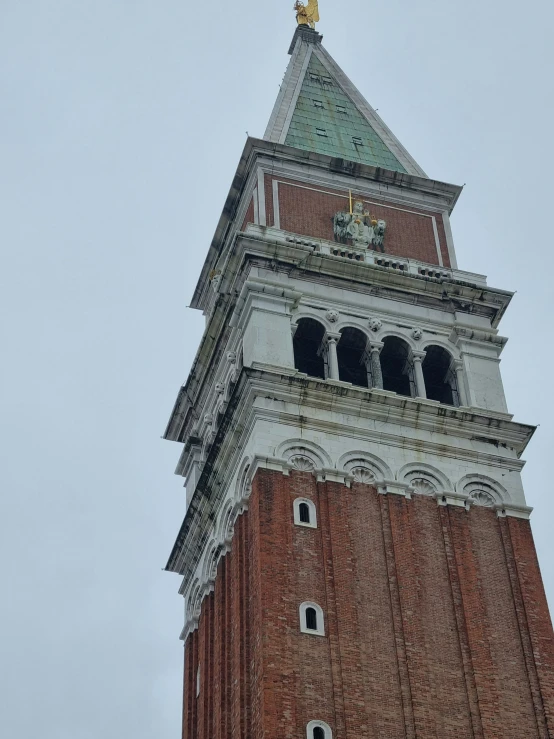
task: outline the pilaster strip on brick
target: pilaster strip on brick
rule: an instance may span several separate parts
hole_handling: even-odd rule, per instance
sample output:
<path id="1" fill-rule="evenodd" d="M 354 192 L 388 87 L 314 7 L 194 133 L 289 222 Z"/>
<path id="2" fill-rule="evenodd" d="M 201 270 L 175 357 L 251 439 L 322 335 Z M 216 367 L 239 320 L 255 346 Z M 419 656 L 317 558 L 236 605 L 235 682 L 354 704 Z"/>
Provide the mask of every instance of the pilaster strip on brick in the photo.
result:
<path id="1" fill-rule="evenodd" d="M 464 673 L 464 677 L 474 739 L 483 739 L 484 735 L 479 708 L 477 689 L 474 676 L 462 598 L 459 576 L 455 559 L 450 520 L 450 507 L 439 506 L 439 511 L 450 584 L 452 596 L 453 607 L 457 628 L 457 633 Z"/>
<path id="2" fill-rule="evenodd" d="M 469 521 L 471 514 L 460 508 L 449 511 L 453 548 L 459 580 L 469 645 L 474 673 L 484 739 L 502 739 L 497 714 L 499 699 L 495 685 L 496 673 L 489 645 L 489 637 L 490 627 L 487 616 L 480 582 L 479 565 L 473 549 Z"/>
<path id="3" fill-rule="evenodd" d="M 392 618 L 396 648 L 398 672 L 405 728 L 405 739 L 416 739 L 416 732 L 413 708 L 411 687 L 407 661 L 406 648 L 398 581 L 391 523 L 387 496 L 379 495 L 383 537 L 383 545 L 386 559 Z"/>
<path id="4" fill-rule="evenodd" d="M 437 254 L 438 262 L 441 267 L 444 266 L 443 261 L 441 246 L 437 225 L 437 221 L 435 216 L 431 216 L 432 223 L 434 236 L 435 238 L 435 242 L 437 250 Z"/>
<path id="5" fill-rule="evenodd" d="M 542 699 L 548 737 L 554 737 L 554 641 L 551 622 L 543 584 L 529 522 L 511 517 L 506 519 L 509 530 L 515 565 L 525 613 L 528 632 L 532 648 L 534 662 Z"/>
<path id="6" fill-rule="evenodd" d="M 232 543 L 231 561 L 232 565 L 231 579 L 232 585 L 230 590 L 231 600 L 231 631 L 232 649 L 231 672 L 232 687 L 231 698 L 231 737 L 235 739 L 241 737 L 241 705 L 240 692 L 241 684 L 240 677 L 241 661 L 240 644 L 241 631 L 240 608 L 240 591 L 238 585 L 240 575 L 241 563 L 240 558 L 241 516 L 239 516 L 235 524 L 235 531 Z"/>
<path id="7" fill-rule="evenodd" d="M 274 227 L 277 229 L 281 229 L 280 218 L 279 189 L 279 182 L 275 177 L 272 181 L 273 212 Z"/>
<path id="8" fill-rule="evenodd" d="M 250 595 L 249 599 L 250 627 L 250 654 L 249 671 L 251 706 L 251 724 L 250 729 L 254 738 L 263 735 L 264 715 L 264 655 L 261 647 L 263 639 L 262 635 L 264 614 L 262 595 L 261 535 L 260 520 L 260 499 L 258 487 L 253 480 L 252 487 L 251 505 L 248 513 L 249 539 L 249 583 Z"/>
<path id="9" fill-rule="evenodd" d="M 367 725 L 367 736 L 376 737 L 382 734 L 383 719 L 378 713 L 383 707 L 382 702 L 377 702 L 370 676 L 375 660 L 366 630 L 371 630 L 371 624 L 366 620 L 367 610 L 366 601 L 361 599 L 361 593 L 356 593 L 352 599 L 356 604 L 357 620 L 359 632 L 359 651 L 361 659 L 361 671 L 363 679 L 364 700 Z M 370 497 L 378 509 L 378 495 L 376 487 L 355 481 L 352 481 L 349 493 L 351 502 L 350 509 L 349 528 L 353 526 L 352 516 L 361 519 L 361 507 L 371 516 L 376 519 L 374 507 L 369 511 L 367 503 Z M 368 540 L 360 542 L 359 537 L 352 536 L 351 543 L 351 549 L 355 556 L 353 567 L 355 571 L 355 580 L 359 588 L 364 581 L 371 582 L 371 576 L 366 569 L 366 563 L 362 557 L 372 548 L 367 545 Z M 361 558 L 360 553 L 360 545 L 364 551 Z M 383 619 L 390 624 L 390 611 L 389 618 Z"/>
<path id="10" fill-rule="evenodd" d="M 327 625 L 330 665 L 331 663 L 331 677 L 333 685 L 333 695 L 335 719 L 335 728 L 337 736 L 346 735 L 346 727 L 344 722 L 345 714 L 344 708 L 342 670 L 340 659 L 340 645 L 332 635 L 338 632 L 336 605 L 336 596 L 334 588 L 334 563 L 327 483 L 317 482 L 320 519 L 322 531 L 321 535 L 322 557 L 324 562 L 327 620 Z"/>
<path id="11" fill-rule="evenodd" d="M 193 671 L 194 667 L 193 662 L 194 658 L 193 649 L 193 633 L 187 639 L 184 646 L 184 689 L 183 712 L 183 739 L 192 739 L 192 713 L 193 709 L 192 705 L 193 685 Z"/>
<path id="12" fill-rule="evenodd" d="M 358 578 L 352 528 L 349 524 L 348 516 L 352 509 L 352 489 L 334 481 L 326 481 L 327 494 L 331 494 L 335 513 L 332 517 L 333 525 L 330 541 L 339 543 L 334 552 L 335 570 L 340 573 L 339 577 L 333 580 L 334 602 L 337 620 L 337 634 L 341 664 L 342 693 L 348 733 L 360 737 L 368 725 L 368 714 L 364 675 L 361 665 L 360 654 L 364 640 L 360 625 L 357 604 L 357 586 Z M 341 515 L 340 510 L 349 511 L 348 515 Z"/>
<path id="13" fill-rule="evenodd" d="M 223 739 L 231 739 L 232 735 L 232 724 L 231 720 L 232 712 L 232 645 L 233 641 L 232 636 L 232 612 L 231 605 L 232 601 L 231 594 L 232 583 L 231 572 L 231 556 L 224 557 L 225 575 L 225 602 L 224 606 L 225 620 L 225 679 L 224 702 L 224 728 Z"/>
<path id="14" fill-rule="evenodd" d="M 411 689 L 412 706 L 416 733 L 416 737 L 440 737 L 434 713 L 422 705 L 419 697 L 425 695 L 432 706 L 436 701 L 436 696 L 428 669 L 428 654 L 429 650 L 421 620 L 420 596 L 419 592 L 421 577 L 419 562 L 412 536 L 415 526 L 413 515 L 415 502 L 397 495 L 387 495 L 397 580 L 408 672 Z"/>
<path id="15" fill-rule="evenodd" d="M 245 516 L 239 516 L 238 523 L 239 532 L 238 541 L 238 593 L 237 614 L 239 625 L 238 664 L 239 668 L 237 681 L 238 685 L 238 709 L 239 719 L 238 723 L 239 731 L 237 735 L 240 739 L 246 739 L 246 636 L 246 607 L 244 582 L 245 578 L 244 546 Z"/>
<path id="16" fill-rule="evenodd" d="M 215 631 L 214 627 L 215 611 L 215 599 L 213 591 L 207 598 L 207 619 L 208 623 L 207 634 L 207 662 L 205 672 L 205 681 L 204 685 L 206 712 L 206 719 L 205 723 L 206 727 L 205 738 L 211 738 L 215 736 L 214 716 L 214 670 L 215 656 L 214 643 Z"/>
<path id="17" fill-rule="evenodd" d="M 192 657 L 192 674 L 191 707 L 191 726 L 190 739 L 195 739 L 198 735 L 198 701 L 196 695 L 196 678 L 199 662 L 199 631 L 197 630 L 191 635 Z"/>
<path id="18" fill-rule="evenodd" d="M 225 677 L 223 668 L 226 637 L 224 626 L 224 614 L 223 609 L 225 593 L 225 561 L 223 557 L 218 563 L 217 574 L 214 589 L 214 655 L 215 659 L 213 681 L 214 700 L 213 717 L 213 739 L 222 739 L 224 706 L 223 701 L 224 681 Z"/>
<path id="19" fill-rule="evenodd" d="M 258 197 L 258 211 L 259 225 L 263 226 L 267 226 L 266 207 L 265 174 L 261 167 L 258 170 L 258 185 L 257 189 Z"/>
<path id="20" fill-rule="evenodd" d="M 205 609 L 205 599 L 201 606 L 197 632 L 198 645 L 197 652 L 197 668 L 194 676 L 195 682 L 193 693 L 195 701 L 196 726 L 195 729 L 194 739 L 203 739 L 204 735 L 204 689 L 206 662 L 205 646 L 206 642 L 205 635 L 206 622 L 204 617 Z M 196 684 L 198 673 L 200 676 L 200 692 L 197 696 L 197 688 Z"/>
<path id="21" fill-rule="evenodd" d="M 526 613 L 519 582 L 511 539 L 506 518 L 497 518 L 499 526 L 506 559 L 506 564 L 511 586 L 514 605 L 525 663 L 528 680 L 537 726 L 538 736 L 542 739 L 549 739 L 545 718 L 545 712 L 541 694 L 537 669 L 535 664 Z"/>
<path id="22" fill-rule="evenodd" d="M 202 635 L 202 654 L 200 672 L 201 689 L 199 698 L 201 714 L 202 719 L 199 723 L 199 739 L 207 739 L 210 735 L 210 713 L 209 709 L 210 703 L 211 685 L 210 681 L 211 655 L 211 631 L 210 606 L 212 593 L 203 601 L 202 610 L 200 632 Z"/>
<path id="23" fill-rule="evenodd" d="M 242 560 L 243 564 L 242 573 L 242 602 L 241 613 L 243 625 L 242 633 L 243 657 L 243 707 L 242 706 L 244 734 L 245 739 L 251 739 L 251 719 L 250 658 L 251 654 L 250 645 L 251 627 L 250 618 L 249 557 L 249 535 L 248 520 L 246 516 L 242 516 L 243 533 L 242 538 Z"/>

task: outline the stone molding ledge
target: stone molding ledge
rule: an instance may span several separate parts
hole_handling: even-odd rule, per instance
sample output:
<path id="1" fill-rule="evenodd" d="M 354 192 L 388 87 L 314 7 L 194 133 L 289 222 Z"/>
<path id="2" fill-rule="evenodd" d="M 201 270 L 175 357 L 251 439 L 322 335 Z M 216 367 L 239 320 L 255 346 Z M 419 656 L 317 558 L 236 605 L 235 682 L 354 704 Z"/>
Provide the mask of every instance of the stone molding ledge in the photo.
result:
<path id="1" fill-rule="evenodd" d="M 490 507 L 501 517 L 529 518 L 530 511 L 518 497 L 517 486 L 508 493 L 499 481 L 511 471 L 518 478 L 522 464 L 514 447 L 523 449 L 532 428 L 496 418 L 491 426 L 487 414 L 472 415 L 457 408 L 441 416 L 441 427 L 436 427 L 436 407 L 382 394 L 375 396 L 375 403 L 360 403 L 360 397 L 370 391 L 346 387 L 336 388 L 322 381 L 306 380 L 293 373 L 281 373 L 282 381 L 275 383 L 275 373 L 242 368 L 233 395 L 232 404 L 226 409 L 199 480 L 199 488 L 193 496 L 167 568 L 184 576 L 180 591 L 190 604 L 191 596 L 203 599 L 213 585 L 215 566 L 229 552 L 236 518 L 248 509 L 253 475 L 261 468 L 274 470 L 286 475 L 299 471 L 308 472 L 321 481 L 350 486 L 356 483 L 372 484 L 381 495 L 400 495 L 408 499 L 423 495 L 433 497 L 439 505 L 450 505 L 469 510 L 472 505 Z M 445 473 L 458 475 L 458 468 L 434 466 L 418 461 L 422 442 L 430 456 L 445 456 L 460 461 L 459 475 L 450 480 Z M 414 448 L 396 427 L 409 427 L 411 413 L 416 407 L 420 440 Z M 509 442 L 510 448 L 491 448 L 486 454 L 478 440 L 486 428 L 498 440 Z M 333 415 L 334 397 L 340 390 L 341 420 Z M 194 613 L 188 605 L 187 628 L 194 628 Z M 426 433 L 426 415 L 434 432 L 425 441 L 421 435 Z M 309 418 L 309 423 L 298 428 L 298 413 Z M 351 413 L 361 422 L 354 426 L 349 420 Z M 377 455 L 390 450 L 385 460 Z M 335 440 L 332 445 L 327 437 L 330 432 Z M 489 469 L 498 479 L 486 476 Z M 321 439 L 320 445 L 310 439 Z"/>
<path id="2" fill-rule="evenodd" d="M 234 499 L 222 506 L 216 527 L 219 533 L 218 537 L 207 544 L 204 555 L 196 570 L 197 578 L 191 582 L 185 578 L 179 591 L 187 600 L 187 618 L 180 638 L 184 640 L 197 629 L 203 600 L 214 590 L 216 573 L 220 559 L 230 552 L 235 522 L 240 515 L 247 511 L 252 488 L 252 481 L 258 469 L 267 469 L 289 476 L 292 471 L 311 473 L 320 482 L 330 482 L 342 484 L 350 488 L 354 481 L 374 486 L 380 495 L 398 495 L 409 500 L 421 495 L 435 499 L 438 506 L 462 508 L 468 514 L 472 506 L 480 506 L 494 509 L 498 518 L 512 517 L 528 520 L 533 509 L 508 502 L 484 501 L 474 494 L 443 489 L 433 489 L 441 473 L 436 471 L 437 477 L 427 471 L 427 479 L 422 476 L 426 471 L 415 470 L 417 463 L 412 466 L 418 477 L 410 484 L 404 481 L 382 478 L 373 459 L 364 460 L 356 451 L 346 456 L 344 469 L 329 468 L 318 464 L 312 443 L 299 446 L 299 441 L 292 440 L 289 448 L 282 457 L 255 456 L 250 460 L 243 461 L 242 471 L 239 475 Z M 491 486 L 491 482 L 482 480 L 481 485 L 484 489 Z M 405 470 L 408 477 L 411 471 Z"/>

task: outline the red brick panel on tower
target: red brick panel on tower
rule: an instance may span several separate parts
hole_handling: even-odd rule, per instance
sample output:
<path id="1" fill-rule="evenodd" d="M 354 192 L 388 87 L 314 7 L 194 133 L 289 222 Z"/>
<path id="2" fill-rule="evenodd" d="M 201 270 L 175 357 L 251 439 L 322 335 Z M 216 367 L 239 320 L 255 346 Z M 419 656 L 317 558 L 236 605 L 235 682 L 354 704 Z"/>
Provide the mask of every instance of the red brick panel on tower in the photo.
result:
<path id="1" fill-rule="evenodd" d="M 369 198 L 357 197 L 354 193 L 353 198 L 363 200 L 365 210 L 378 219 L 384 219 L 387 225 L 384 245 L 385 253 L 397 256 L 411 258 L 431 264 L 438 265 L 437 236 L 443 265 L 449 268 L 450 262 L 442 213 L 418 210 L 407 205 L 387 203 L 378 198 Z M 313 238 L 334 241 L 333 217 L 336 212 L 349 210 L 349 191 L 333 191 L 290 180 L 278 180 L 278 193 L 280 226 L 283 230 Z M 272 189 L 266 184 L 266 197 L 272 199 Z M 437 230 L 435 235 L 433 219 Z"/>
<path id="2" fill-rule="evenodd" d="M 184 738 L 189 739 L 252 739 L 305 737 L 306 726 L 310 720 L 326 721 L 337 737 L 358 736 L 391 739 L 431 737 L 446 739 L 546 739 L 553 736 L 551 726 L 554 701 L 554 650 L 549 616 L 528 522 L 498 518 L 494 509 L 438 506 L 435 497 L 383 495 L 370 485 L 318 482 L 312 473 L 292 470 L 289 475 L 260 468 L 253 479 L 249 510 L 237 519 L 231 550 L 219 565 L 214 592 L 204 599 L 198 630 L 188 637 L 186 646 Z M 324 610 L 325 636 L 301 632 L 299 610 L 302 602 L 315 602 Z M 317 529 L 294 525 L 293 504 L 296 498 L 310 499 L 317 508 Z M 196 671 L 200 663 L 201 691 L 196 697 Z"/>

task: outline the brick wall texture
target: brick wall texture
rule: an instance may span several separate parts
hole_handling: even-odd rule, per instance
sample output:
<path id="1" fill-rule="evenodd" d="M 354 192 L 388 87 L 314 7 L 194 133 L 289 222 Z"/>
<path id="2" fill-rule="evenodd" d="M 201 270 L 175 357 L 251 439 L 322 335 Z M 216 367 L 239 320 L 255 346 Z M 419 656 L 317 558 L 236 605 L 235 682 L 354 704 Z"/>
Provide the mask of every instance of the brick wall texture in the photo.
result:
<path id="1" fill-rule="evenodd" d="M 385 242 L 385 254 L 415 259 L 434 265 L 439 265 L 436 240 L 432 217 L 434 217 L 443 265 L 450 268 L 450 262 L 443 216 L 441 212 L 418 211 L 414 208 L 401 206 L 374 199 L 364 201 L 365 208 L 379 219 L 383 218 L 387 223 Z M 298 235 L 334 241 L 333 217 L 336 212 L 349 209 L 349 192 L 331 191 L 291 180 L 280 179 L 278 183 L 278 191 L 280 227 L 284 230 Z M 264 183 L 267 226 L 275 226 L 275 212 L 273 194 L 273 178 L 266 174 Z M 254 207 L 251 201 L 243 226 L 254 221 Z"/>
<path id="2" fill-rule="evenodd" d="M 214 591 L 204 600 L 198 629 L 186 638 L 185 659 L 183 739 L 305 739 L 307 722 L 318 719 L 328 723 L 337 739 L 554 739 L 554 638 L 529 522 L 513 518 L 497 518 L 495 510 L 438 506 L 435 498 L 380 495 L 371 485 L 318 482 L 311 473 L 293 471 L 290 475 L 259 469 L 254 479 L 249 510 L 236 521 L 231 551 L 220 561 Z M 318 603 L 325 613 L 325 637 L 300 632 L 299 605 L 306 600 Z M 298 496 L 313 500 L 317 509 L 318 529 L 296 526 L 293 521 L 293 502 Z M 197 697 L 197 669 L 200 673 L 200 691 Z"/>

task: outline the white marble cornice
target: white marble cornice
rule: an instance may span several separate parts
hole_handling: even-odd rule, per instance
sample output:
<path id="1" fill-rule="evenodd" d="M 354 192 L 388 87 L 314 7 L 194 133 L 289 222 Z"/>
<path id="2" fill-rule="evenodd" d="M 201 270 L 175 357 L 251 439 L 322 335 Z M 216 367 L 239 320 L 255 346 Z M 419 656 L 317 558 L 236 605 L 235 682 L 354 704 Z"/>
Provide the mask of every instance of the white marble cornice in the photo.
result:
<path id="1" fill-rule="evenodd" d="M 299 418 L 305 435 L 328 440 L 331 447 L 337 443 L 344 449 L 382 449 L 393 460 L 398 456 L 413 461 L 412 468 L 430 467 L 417 462 L 423 452 L 427 461 L 437 460 L 435 478 L 440 477 L 440 466 L 475 472 L 487 479 L 497 478 L 515 484 L 511 499 L 503 501 L 503 509 L 510 515 L 526 515 L 519 476 L 523 463 L 519 457 L 535 429 L 497 416 L 472 409 L 447 408 L 435 402 L 401 398 L 391 393 L 352 387 L 346 383 L 313 380 L 294 371 L 290 372 L 244 369 L 207 459 L 180 533 L 168 563 L 168 569 L 183 574 L 189 581 L 202 553 L 198 547 L 212 528 L 232 482 L 236 478 L 247 449 L 262 449 L 251 460 L 251 474 L 261 466 L 287 473 L 291 466 L 291 461 L 276 455 L 276 447 L 260 436 L 262 427 L 275 436 L 279 427 L 288 439 L 298 436 Z M 332 456 L 329 461 L 314 462 L 314 473 L 321 479 L 347 483 L 352 478 L 348 470 L 337 467 L 338 459 Z M 382 492 L 413 494 L 402 480 L 389 479 Z M 460 494 L 453 488 L 446 492 L 448 504 L 457 505 Z M 335 401 L 340 396 L 340 410 Z M 297 441 L 297 446 L 308 441 Z"/>

